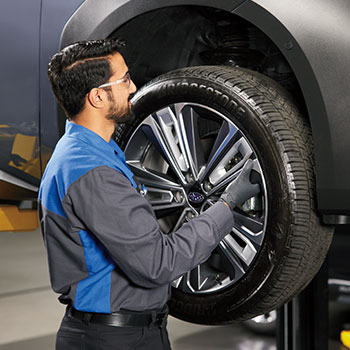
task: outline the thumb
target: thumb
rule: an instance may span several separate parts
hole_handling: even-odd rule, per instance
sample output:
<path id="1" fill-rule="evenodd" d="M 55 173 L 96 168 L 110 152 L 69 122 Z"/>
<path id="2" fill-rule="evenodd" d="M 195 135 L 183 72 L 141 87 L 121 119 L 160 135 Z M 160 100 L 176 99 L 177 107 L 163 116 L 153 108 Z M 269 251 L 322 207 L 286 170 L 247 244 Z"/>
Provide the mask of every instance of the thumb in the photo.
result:
<path id="1" fill-rule="evenodd" d="M 249 175 L 254 165 L 254 163 L 252 159 L 248 159 L 248 160 L 243 167 L 241 174 L 244 177 Z"/>

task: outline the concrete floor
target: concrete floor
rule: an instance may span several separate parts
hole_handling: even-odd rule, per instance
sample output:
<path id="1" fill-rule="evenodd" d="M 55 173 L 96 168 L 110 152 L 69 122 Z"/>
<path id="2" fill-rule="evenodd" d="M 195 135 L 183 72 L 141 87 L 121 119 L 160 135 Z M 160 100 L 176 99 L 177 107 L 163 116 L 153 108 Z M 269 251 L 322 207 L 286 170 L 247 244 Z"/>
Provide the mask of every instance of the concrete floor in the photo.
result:
<path id="1" fill-rule="evenodd" d="M 46 255 L 43 245 L 40 230 L 32 232 L 14 233 L 0 232 L 0 308 L 1 312 L 0 323 L 0 350 L 47 350 L 54 349 L 55 335 L 64 311 L 64 306 L 58 303 L 56 294 L 52 292 L 49 283 Z M 240 324 L 224 326 L 200 326 L 187 323 L 170 317 L 168 327 L 169 334 L 173 350 L 227 350 L 277 350 L 274 337 L 260 337 L 248 331 Z M 338 341 L 334 341 L 329 345 L 329 350 L 337 350 L 344 349 Z"/>

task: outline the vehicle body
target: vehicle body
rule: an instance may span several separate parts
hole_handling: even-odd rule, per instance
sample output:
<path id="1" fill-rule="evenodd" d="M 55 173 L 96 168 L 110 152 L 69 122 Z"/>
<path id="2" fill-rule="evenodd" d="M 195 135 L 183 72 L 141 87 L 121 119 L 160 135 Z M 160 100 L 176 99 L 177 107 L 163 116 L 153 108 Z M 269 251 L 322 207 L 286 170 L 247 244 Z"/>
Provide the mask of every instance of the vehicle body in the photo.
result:
<path id="1" fill-rule="evenodd" d="M 158 11 L 169 11 L 190 6 L 193 10 L 208 7 L 230 13 L 251 23 L 274 42 L 290 65 L 308 109 L 315 145 L 318 209 L 327 223 L 346 223 L 350 214 L 350 180 L 347 175 L 350 171 L 348 157 L 350 125 L 348 115 L 350 101 L 347 97 L 350 79 L 344 72 L 348 71 L 347 65 L 349 33 L 346 29 L 350 9 L 347 2 L 340 0 L 335 2 L 323 1 L 294 2 L 252 1 L 146 1 L 84 1 L 79 0 L 62 3 L 58 6 L 54 0 L 33 0 L 23 3 L 17 0 L 3 5 L 2 14 L 3 52 L 10 53 L 1 57 L 3 83 L 1 89 L 7 96 L 1 112 L 2 133 L 4 142 L 0 168 L 6 175 L 2 173 L 2 187 L 6 182 L 17 183 L 22 188 L 34 190 L 38 187 L 45 164 L 63 130 L 64 121 L 59 114 L 47 77 L 47 65 L 51 56 L 63 46 L 78 40 L 108 37 L 117 29 L 131 39 L 142 41 L 146 40 L 147 32 L 123 33 L 123 26 L 131 27 L 132 21 L 139 21 L 145 26 L 155 26 Z M 161 43 L 149 40 L 147 47 L 140 47 L 129 39 L 135 61 L 129 63 L 135 81 L 139 86 L 160 73 L 187 65 L 181 55 L 175 37 Z M 25 163 L 39 161 L 32 165 L 31 170 L 21 169 L 20 165 L 9 165 L 11 154 L 21 154 L 16 149 L 12 150 L 14 138 L 20 134 L 32 137 L 19 142 L 28 142 L 36 151 L 25 156 Z M 178 49 L 177 58 L 172 60 L 154 58 L 160 50 L 171 54 Z M 178 28 L 185 24 L 190 28 L 196 23 L 179 18 L 172 25 Z M 140 60 L 146 61 L 147 72 L 139 65 Z M 154 15 L 142 23 L 142 17 L 150 16 L 150 10 Z M 322 16 L 322 22 L 314 20 Z M 13 34 L 4 36 L 9 31 Z M 17 102 L 20 95 L 21 103 Z"/>
<path id="2" fill-rule="evenodd" d="M 3 54 L 0 58 L 2 83 L 0 88 L 5 100 L 2 105 L 0 127 L 1 152 L 0 163 L 0 213 L 6 220 L 2 222 L 1 230 L 26 229 L 19 226 L 24 200 L 32 201 L 34 209 L 41 176 L 59 138 L 64 132 L 65 116 L 57 105 L 47 77 L 47 65 L 53 54 L 67 45 L 80 40 L 121 37 L 128 42 L 124 55 L 134 81 L 139 88 L 156 77 L 181 68 L 207 65 L 209 74 L 222 66 L 231 67 L 225 71 L 233 80 L 240 72 L 265 86 L 276 87 L 278 94 L 292 103 L 304 116 L 311 129 L 310 142 L 305 141 L 315 159 L 316 205 L 312 210 L 323 223 L 316 224 L 327 237 L 325 225 L 350 224 L 350 160 L 347 153 L 350 148 L 350 120 L 348 116 L 350 104 L 347 94 L 350 88 L 349 62 L 346 58 L 350 55 L 348 23 L 350 6 L 346 0 L 325 1 L 289 1 L 278 2 L 271 0 L 162 0 L 76 0 L 59 2 L 52 0 L 32 0 L 24 2 L 15 0 L 3 4 L 1 15 L 1 36 Z M 195 322 L 224 323 L 233 319 L 206 321 L 217 305 L 200 301 L 197 305 L 190 300 L 178 302 L 177 316 L 192 320 L 191 314 L 199 315 Z M 258 167 L 264 187 L 264 209 L 268 207 L 269 182 L 265 183 L 264 175 L 268 166 L 262 161 Z M 138 129 L 131 132 L 120 129 L 124 135 L 119 140 L 126 148 L 127 154 L 133 155 L 128 137 L 135 137 Z M 249 130 L 249 128 L 227 119 L 224 112 L 216 111 L 212 118 L 222 118 L 232 129 Z M 258 146 L 247 137 L 247 149 L 259 159 L 264 152 L 255 151 Z M 305 285 L 317 270 L 317 265 L 301 280 L 294 293 Z M 199 109 L 206 114 L 214 113 L 212 107 L 193 103 L 192 110 Z M 326 244 L 318 243 L 315 249 L 320 251 L 320 261 L 325 255 L 330 242 Z M 164 75 L 168 83 L 173 79 L 184 79 L 181 74 L 192 74 L 185 70 L 174 75 Z M 273 265 L 275 250 L 269 249 L 266 259 Z M 258 291 L 270 276 L 268 272 L 255 287 Z M 242 318 L 246 318 L 257 312 L 242 312 Z M 214 84 L 220 84 L 220 74 L 216 73 Z M 147 85 L 143 91 L 152 95 L 151 86 Z M 141 91 L 137 101 L 142 106 L 143 95 Z M 284 236 L 276 223 L 277 236 Z M 38 224 L 35 220 L 27 228 L 33 228 Z M 266 226 L 268 217 L 266 211 L 263 217 Z M 174 108 L 178 108 L 180 100 L 174 101 Z M 246 299 L 255 299 L 253 291 Z M 25 214 L 37 216 L 34 210 Z M 293 179 L 289 179 L 289 187 L 293 187 Z M 258 259 L 260 253 L 255 252 L 254 259 Z M 168 195 L 173 198 L 172 190 L 168 190 Z M 283 197 L 283 185 L 279 194 Z M 280 149 L 277 141 L 275 149 Z M 283 299 L 292 297 L 291 293 Z M 313 240 L 317 241 L 315 232 Z"/>

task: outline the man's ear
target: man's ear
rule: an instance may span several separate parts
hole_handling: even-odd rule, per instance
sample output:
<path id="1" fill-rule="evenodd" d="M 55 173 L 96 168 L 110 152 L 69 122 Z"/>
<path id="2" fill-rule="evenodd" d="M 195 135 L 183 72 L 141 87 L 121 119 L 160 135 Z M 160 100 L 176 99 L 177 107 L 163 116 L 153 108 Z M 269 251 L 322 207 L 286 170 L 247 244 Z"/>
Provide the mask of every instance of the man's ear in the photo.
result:
<path id="1" fill-rule="evenodd" d="M 92 107 L 100 109 L 104 107 L 106 98 L 106 94 L 105 91 L 97 88 L 93 88 L 87 95 L 87 99 Z"/>

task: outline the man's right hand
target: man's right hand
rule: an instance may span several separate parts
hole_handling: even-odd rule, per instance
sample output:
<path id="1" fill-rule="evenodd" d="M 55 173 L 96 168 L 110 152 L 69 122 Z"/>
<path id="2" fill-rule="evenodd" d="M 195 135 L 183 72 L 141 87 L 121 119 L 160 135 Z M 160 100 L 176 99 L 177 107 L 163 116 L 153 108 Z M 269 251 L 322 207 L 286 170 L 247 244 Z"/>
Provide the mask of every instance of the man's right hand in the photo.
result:
<path id="1" fill-rule="evenodd" d="M 236 179 L 231 182 L 226 188 L 220 197 L 220 201 L 222 201 L 229 206 L 232 211 L 237 205 L 242 203 L 252 197 L 256 196 L 260 192 L 260 188 L 259 184 L 252 184 L 250 181 L 250 174 L 253 166 L 253 162 L 250 158 L 244 166 L 241 172 Z"/>

